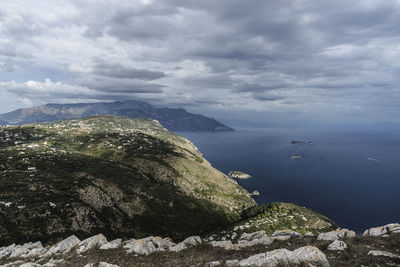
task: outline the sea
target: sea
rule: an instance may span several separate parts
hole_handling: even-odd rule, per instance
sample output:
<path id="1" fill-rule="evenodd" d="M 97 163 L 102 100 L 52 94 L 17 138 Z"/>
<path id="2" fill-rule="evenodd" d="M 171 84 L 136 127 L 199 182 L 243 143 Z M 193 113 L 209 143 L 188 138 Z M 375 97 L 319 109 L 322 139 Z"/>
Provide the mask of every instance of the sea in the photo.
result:
<path id="1" fill-rule="evenodd" d="M 400 131 L 380 130 L 350 130 L 278 128 L 239 128 L 232 132 L 184 132 L 178 133 L 192 141 L 207 160 L 216 168 L 227 175 L 231 171 L 237 170 L 250 174 L 252 178 L 245 180 L 236 180 L 239 184 L 250 192 L 257 189 L 261 195 L 253 197 L 259 205 L 277 201 L 294 203 L 315 210 L 335 221 L 340 227 L 350 229 L 360 233 L 369 228 L 395 222 L 400 222 Z M 292 144 L 291 140 L 312 141 L 312 145 L 306 144 Z M 299 159 L 292 159 L 291 155 L 300 154 Z"/>

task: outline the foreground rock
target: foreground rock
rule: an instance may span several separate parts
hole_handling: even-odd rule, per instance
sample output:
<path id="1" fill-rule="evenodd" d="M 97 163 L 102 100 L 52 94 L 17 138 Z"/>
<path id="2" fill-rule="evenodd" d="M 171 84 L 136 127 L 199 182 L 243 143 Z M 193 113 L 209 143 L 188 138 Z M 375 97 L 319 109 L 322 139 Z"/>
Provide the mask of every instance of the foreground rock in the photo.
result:
<path id="1" fill-rule="evenodd" d="M 305 246 L 292 251 L 285 249 L 280 249 L 267 252 L 255 255 L 248 258 L 239 262 L 239 266 L 265 266 L 272 267 L 285 265 L 289 266 L 300 265 L 304 264 L 304 265 L 325 267 L 329 267 L 329 263 L 324 253 L 323 253 L 317 248 L 313 246 Z"/>
<path id="2" fill-rule="evenodd" d="M 345 242 L 337 240 L 336 240 L 330 244 L 329 245 L 327 249 L 330 250 L 337 251 L 341 251 L 346 249 L 347 248 L 347 244 Z"/>
<path id="3" fill-rule="evenodd" d="M 108 242 L 104 235 L 100 234 L 86 239 L 78 243 L 78 247 L 77 252 L 79 254 L 87 251 L 91 249 L 96 247 L 100 247 Z"/>
<path id="4" fill-rule="evenodd" d="M 196 246 L 201 244 L 202 242 L 201 238 L 198 236 L 192 236 L 194 237 L 190 237 L 179 243 L 175 245 L 169 247 L 169 251 L 176 252 L 178 252 L 187 248 Z"/>
<path id="5" fill-rule="evenodd" d="M 356 236 L 355 232 L 347 229 L 338 229 L 336 230 L 324 233 L 319 234 L 317 239 L 320 240 L 327 240 L 332 241 L 345 238 L 352 238 Z"/>
<path id="6" fill-rule="evenodd" d="M 41 242 L 31 242 L 21 245 L 14 244 L 0 248 L 0 266 L 40 266 L 50 267 L 62 265 L 68 266 L 96 266 L 109 267 L 124 266 L 128 263 L 147 266 L 163 266 L 167 263 L 185 261 L 185 265 L 190 265 L 205 266 L 298 266 L 360 266 L 366 263 L 372 266 L 382 265 L 384 263 L 395 266 L 400 263 L 399 249 L 400 245 L 400 235 L 389 230 L 390 236 L 360 236 L 356 239 L 352 239 L 353 232 L 346 229 L 331 231 L 314 238 L 309 234 L 305 237 L 293 230 L 276 230 L 271 236 L 264 230 L 239 234 L 228 240 L 214 241 L 204 241 L 198 236 L 191 236 L 176 244 L 169 238 L 154 236 L 138 239 L 130 239 L 123 242 L 120 238 L 109 242 L 101 233 L 81 241 L 75 236 L 71 236 L 51 246 L 43 247 Z M 395 224 L 374 228 L 385 229 L 396 229 Z M 341 240 L 335 238 L 346 238 L 346 243 Z M 98 255 L 92 261 L 93 255 Z M 345 253 L 339 253 L 345 249 Z M 377 240 L 376 245 L 373 239 Z M 121 263 L 121 254 L 123 259 Z"/>
<path id="7" fill-rule="evenodd" d="M 381 256 L 385 257 L 394 258 L 400 259 L 400 255 L 399 255 L 389 252 L 378 250 L 372 250 L 368 252 L 368 255 L 377 256 Z"/>
<path id="8" fill-rule="evenodd" d="M 52 256 L 57 253 L 64 253 L 64 254 L 68 252 L 73 248 L 78 245 L 80 241 L 77 237 L 73 235 L 67 238 L 51 247 L 47 252 L 40 256 L 43 257 L 48 257 Z"/>
<path id="9" fill-rule="evenodd" d="M 393 224 L 388 224 L 383 226 L 371 228 L 365 231 L 364 230 L 363 236 L 382 236 L 391 233 L 400 233 L 400 224 L 398 223 L 391 223 Z"/>

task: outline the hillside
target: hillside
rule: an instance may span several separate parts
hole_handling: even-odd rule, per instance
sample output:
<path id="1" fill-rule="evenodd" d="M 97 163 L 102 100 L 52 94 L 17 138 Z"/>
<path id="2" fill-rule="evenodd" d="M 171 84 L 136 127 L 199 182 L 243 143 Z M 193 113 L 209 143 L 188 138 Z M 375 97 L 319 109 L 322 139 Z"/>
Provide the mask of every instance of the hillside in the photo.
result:
<path id="1" fill-rule="evenodd" d="M 149 235 L 167 235 L 178 239 L 193 234 L 206 233 L 213 229 L 238 221 L 243 210 L 255 205 L 249 194 L 234 181 L 211 166 L 190 141 L 163 128 L 157 121 L 146 119 L 132 119 L 117 117 L 98 116 L 90 118 L 32 125 L 0 127 L 0 245 L 16 242 L 24 242 L 36 240 L 49 241 L 75 234 L 81 238 L 100 232 L 104 233 L 108 238 L 132 236 L 137 238 Z"/>
<path id="2" fill-rule="evenodd" d="M 211 118 L 198 114 L 189 113 L 184 108 L 159 108 L 142 101 L 129 100 L 120 102 L 100 103 L 61 104 L 49 104 L 30 108 L 20 109 L 4 114 L 0 114 L 0 125 L 7 125 L 5 124 L 17 125 L 33 123 L 48 123 L 60 120 L 65 120 L 83 118 L 98 115 L 122 116 L 132 118 L 149 118 L 158 120 L 162 126 L 171 131 L 232 131 L 233 129 Z"/>

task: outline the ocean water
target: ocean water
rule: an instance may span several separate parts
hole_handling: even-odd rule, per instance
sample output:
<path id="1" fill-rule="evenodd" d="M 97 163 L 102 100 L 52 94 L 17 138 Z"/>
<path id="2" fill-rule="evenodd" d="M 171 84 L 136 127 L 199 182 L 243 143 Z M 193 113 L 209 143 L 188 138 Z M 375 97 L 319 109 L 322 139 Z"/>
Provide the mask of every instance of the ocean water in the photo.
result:
<path id="1" fill-rule="evenodd" d="M 400 222 L 400 132 L 392 131 L 364 131 L 297 129 L 269 128 L 265 129 L 238 129 L 233 132 L 201 133 L 179 133 L 193 142 L 213 166 L 226 174 L 232 170 L 239 170 L 248 173 L 254 177 L 247 180 L 237 180 L 239 184 L 249 191 L 258 190 L 261 194 L 254 199 L 260 204 L 276 201 L 290 202 L 313 209 L 329 217 L 342 227 L 351 229 L 357 232 L 361 232 L 368 228 L 394 222 Z M 291 144 L 291 140 L 312 140 L 313 146 L 295 144 Z M 300 153 L 301 159 L 291 159 L 290 155 Z"/>

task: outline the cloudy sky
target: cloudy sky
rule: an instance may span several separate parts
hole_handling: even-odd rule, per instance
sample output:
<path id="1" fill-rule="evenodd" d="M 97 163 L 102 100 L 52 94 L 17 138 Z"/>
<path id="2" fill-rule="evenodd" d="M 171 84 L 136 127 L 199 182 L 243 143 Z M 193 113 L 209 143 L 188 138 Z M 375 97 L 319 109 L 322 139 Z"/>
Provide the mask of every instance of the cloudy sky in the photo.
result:
<path id="1" fill-rule="evenodd" d="M 0 112 L 51 102 L 84 102 L 141 99 L 160 106 L 181 107 L 218 118 L 233 118 L 257 121 L 313 121 L 357 123 L 398 122 L 400 114 L 400 0 L 247 0 L 52 0 L 3 0 L 0 6 Z"/>

